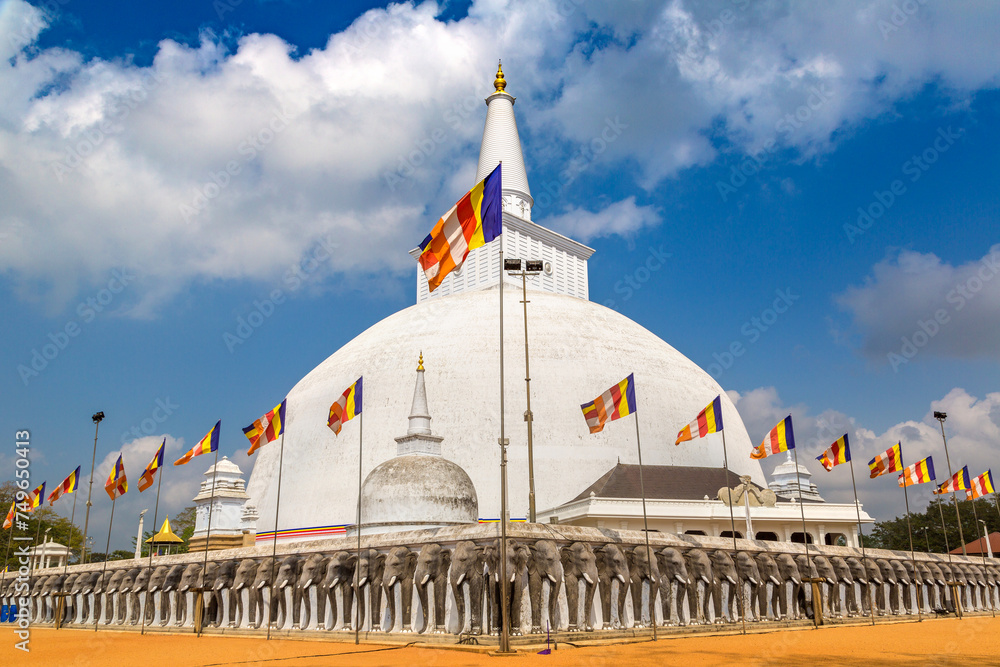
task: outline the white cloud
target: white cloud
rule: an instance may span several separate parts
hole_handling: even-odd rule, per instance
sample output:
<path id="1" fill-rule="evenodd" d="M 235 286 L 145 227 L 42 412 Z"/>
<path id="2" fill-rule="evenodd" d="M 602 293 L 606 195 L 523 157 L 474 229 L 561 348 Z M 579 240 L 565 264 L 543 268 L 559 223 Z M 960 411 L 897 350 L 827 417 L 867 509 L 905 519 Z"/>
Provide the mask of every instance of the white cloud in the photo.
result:
<path id="1" fill-rule="evenodd" d="M 662 217 L 654 206 L 637 206 L 633 196 L 608 205 L 595 213 L 576 207 L 561 214 L 546 218 L 543 223 L 554 230 L 583 242 L 596 238 L 614 235 L 626 236 L 635 234 L 644 228 L 654 226 L 660 223 Z"/>
<path id="2" fill-rule="evenodd" d="M 904 460 L 908 465 L 927 456 L 933 456 L 937 479 L 943 483 L 948 477 L 948 467 L 938 422 L 933 417 L 933 411 L 947 412 L 945 427 L 953 473 L 967 464 L 971 476 L 980 474 L 990 467 L 1000 454 L 1000 393 L 990 393 L 981 399 L 970 395 L 964 389 L 955 388 L 939 400 L 931 402 L 921 419 L 899 422 L 879 434 L 857 423 L 854 418 L 831 409 L 812 415 L 807 405 L 786 406 L 774 387 L 764 387 L 743 393 L 727 392 L 738 408 L 753 442 L 759 442 L 779 420 L 791 413 L 800 464 L 808 468 L 823 497 L 829 502 L 852 503 L 854 498 L 849 470 L 844 466 L 838 466 L 828 473 L 815 459 L 845 432 L 849 437 L 859 497 L 867 513 L 879 520 L 905 515 L 905 506 L 902 490 L 896 485 L 896 475 L 888 474 L 873 480 L 869 479 L 868 461 L 897 442 L 902 442 Z M 932 483 L 908 488 L 911 511 L 922 512 L 931 497 Z M 767 474 L 784 456 L 771 456 L 762 463 Z"/>
<path id="3" fill-rule="evenodd" d="M 135 315 L 154 315 L 162 302 L 194 282 L 274 280 L 323 234 L 336 238 L 342 249 L 324 268 L 325 274 L 373 275 L 414 270 L 407 252 L 471 182 L 456 189 L 455 166 L 474 162 L 495 59 L 503 55 L 511 91 L 516 95 L 526 153 L 551 173 L 560 173 L 614 121 L 628 126 L 584 162 L 589 175 L 621 181 L 631 177 L 648 190 L 687 167 L 713 161 L 719 144 L 736 151 L 756 151 L 772 140 L 806 155 L 829 149 L 834 132 L 888 112 L 893 103 L 933 82 L 960 102 L 981 88 L 996 87 L 1000 53 L 992 45 L 1000 4 L 925 6 L 885 39 L 877 21 L 892 16 L 892 0 L 859 0 L 853 3 L 649 2 L 623 6 L 589 2 L 478 0 L 461 21 L 439 22 L 435 3 L 401 4 L 369 11 L 319 49 L 301 54 L 274 35 L 247 34 L 231 52 L 208 34 L 194 47 L 163 39 L 150 67 L 93 59 L 65 49 L 39 49 L 34 42 L 48 19 L 22 0 L 8 0 L 0 16 L 0 236 L 0 268 L 24 299 L 42 300 L 54 309 L 107 281 L 112 268 L 125 266 L 140 274 L 121 304 Z M 544 224 L 548 211 L 539 208 L 534 217 Z"/>
<path id="4" fill-rule="evenodd" d="M 863 285 L 850 287 L 834 298 L 839 306 L 850 314 L 854 328 L 861 337 L 860 348 L 865 355 L 888 364 L 897 371 L 911 361 L 933 356 L 959 358 L 1000 358 L 996 333 L 1000 328 L 1000 249 L 998 243 L 984 257 L 956 266 L 945 263 L 934 254 L 903 251 L 876 264 Z"/>

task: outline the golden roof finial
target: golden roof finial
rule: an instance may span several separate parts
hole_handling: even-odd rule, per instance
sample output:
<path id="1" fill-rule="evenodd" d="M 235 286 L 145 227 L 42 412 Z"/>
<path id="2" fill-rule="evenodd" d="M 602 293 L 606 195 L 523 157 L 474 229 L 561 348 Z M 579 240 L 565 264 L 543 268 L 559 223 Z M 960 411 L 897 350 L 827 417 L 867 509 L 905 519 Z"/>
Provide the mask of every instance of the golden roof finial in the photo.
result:
<path id="1" fill-rule="evenodd" d="M 498 68 L 495 79 L 494 84 L 496 92 L 505 92 L 506 82 L 502 70 L 502 63 L 498 59 Z"/>
<path id="2" fill-rule="evenodd" d="M 423 362 L 422 352 L 421 350 L 419 357 L 418 366 L 417 371 L 424 371 Z"/>

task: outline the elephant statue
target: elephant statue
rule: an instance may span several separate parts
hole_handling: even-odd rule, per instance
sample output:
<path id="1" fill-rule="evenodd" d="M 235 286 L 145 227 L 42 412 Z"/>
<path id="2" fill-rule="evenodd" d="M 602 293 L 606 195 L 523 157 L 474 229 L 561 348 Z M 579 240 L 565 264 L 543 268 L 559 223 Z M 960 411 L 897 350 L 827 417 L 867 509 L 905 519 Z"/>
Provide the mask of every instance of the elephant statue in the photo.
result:
<path id="1" fill-rule="evenodd" d="M 178 618 L 181 612 L 182 604 L 182 595 L 178 590 L 186 565 L 182 564 L 173 565 L 168 571 L 162 589 L 164 594 L 165 612 L 164 619 L 161 625 L 168 625 L 171 618 Z M 174 611 L 171 615 L 171 604 L 173 604 Z"/>
<path id="2" fill-rule="evenodd" d="M 121 604 L 122 600 L 121 591 L 122 584 L 127 573 L 126 569 L 116 569 L 111 575 L 105 590 L 105 596 L 106 608 L 104 616 L 105 618 L 105 624 L 109 625 L 115 623 L 121 608 Z"/>
<path id="3" fill-rule="evenodd" d="M 689 575 L 688 601 L 690 616 L 691 624 L 707 623 L 711 620 L 709 606 L 711 600 L 714 581 L 711 559 L 705 551 L 698 548 L 687 550 L 685 557 L 686 565 Z M 703 589 L 703 594 L 700 606 L 698 592 L 699 585 Z"/>
<path id="4" fill-rule="evenodd" d="M 818 571 L 812 559 L 808 555 L 800 554 L 795 557 L 796 566 L 799 570 L 802 581 L 798 591 L 796 600 L 798 613 L 800 619 L 804 615 L 809 618 L 814 618 L 815 614 L 813 606 L 813 587 L 811 582 L 806 580 L 819 578 Z"/>
<path id="5" fill-rule="evenodd" d="M 126 572 L 119 586 L 119 591 L 121 603 L 120 610 L 116 615 L 116 623 L 121 624 L 130 624 L 135 609 L 133 588 L 134 590 L 135 581 L 141 572 L 142 568 L 130 568 Z"/>
<path id="6" fill-rule="evenodd" d="M 641 545 L 626 551 L 631 578 L 631 591 L 633 607 L 633 619 L 634 627 L 646 627 L 644 619 L 647 611 L 649 618 L 649 625 L 655 624 L 656 594 L 658 590 L 660 577 L 658 565 L 655 553 L 652 548 Z M 643 605 L 643 586 L 646 581 L 649 585 L 647 605 Z"/>
<path id="7" fill-rule="evenodd" d="M 914 568 L 912 562 L 908 561 L 905 564 L 899 560 L 893 559 L 890 563 L 900 596 L 901 603 L 901 607 L 897 607 L 897 613 L 909 615 L 913 613 L 913 596 Z"/>
<path id="8" fill-rule="evenodd" d="M 872 611 L 873 614 L 881 615 L 886 615 L 885 601 L 883 592 L 885 581 L 882 576 L 881 570 L 875 560 L 870 557 L 864 559 L 863 563 L 865 568 L 869 586 L 873 590 L 875 601 L 875 607 Z"/>
<path id="9" fill-rule="evenodd" d="M 876 591 L 877 604 L 880 610 L 886 614 L 896 615 L 898 612 L 898 582 L 892 567 L 887 559 L 880 558 L 875 561 L 882 583 Z"/>
<path id="10" fill-rule="evenodd" d="M 618 627 L 625 628 L 625 606 L 626 594 L 631 578 L 628 562 L 625 554 L 617 544 L 609 543 L 594 550 L 598 571 L 603 622 L 603 629 L 611 629 L 613 621 L 613 608 L 617 609 L 618 621 Z M 554 583 L 550 598 L 550 618 L 552 618 L 553 599 L 558 593 L 558 584 Z M 533 618 L 533 632 L 540 631 L 535 626 L 535 603 L 533 594 L 532 604 Z M 612 600 L 613 583 L 617 580 L 617 599 Z M 666 602 L 668 610 L 670 602 Z M 669 619 L 669 611 L 665 617 Z"/>
<path id="11" fill-rule="evenodd" d="M 916 562 L 916 575 L 913 579 L 917 587 L 917 602 L 918 608 L 923 609 L 930 613 L 933 605 L 933 591 L 935 587 L 934 577 L 928 563 L 923 561 Z"/>
<path id="12" fill-rule="evenodd" d="M 585 542 L 575 542 L 560 548 L 560 556 L 566 592 L 568 619 L 567 628 L 571 633 L 583 629 L 590 631 L 594 629 L 590 620 L 596 588 L 600 578 L 596 555 L 590 544 Z M 581 616 L 579 587 L 582 580 L 584 585 L 583 608 Z"/>
<path id="13" fill-rule="evenodd" d="M 800 589 L 802 584 L 800 571 L 794 558 L 789 554 L 783 554 L 776 555 L 775 561 L 778 567 L 779 577 L 782 583 L 780 588 L 781 592 L 779 599 L 782 617 L 790 619 L 802 619 L 802 610 L 798 607 Z"/>
<path id="14" fill-rule="evenodd" d="M 868 615 L 873 613 L 873 593 L 872 584 L 869 580 L 869 572 L 861 560 L 855 557 L 850 557 L 846 559 L 850 570 L 851 576 L 858 586 L 859 590 L 860 604 L 860 608 L 856 607 L 855 610 L 862 615 Z"/>
<path id="15" fill-rule="evenodd" d="M 250 592 L 249 611 L 250 627 L 256 629 L 269 622 L 273 617 L 272 609 L 276 606 L 276 599 L 270 599 L 266 611 L 264 603 L 264 590 L 273 591 L 272 585 L 275 579 L 277 571 L 277 563 L 274 557 L 267 557 L 259 562 L 256 569 L 253 584 Z"/>
<path id="16" fill-rule="evenodd" d="M 219 570 L 219 563 L 215 561 L 209 561 L 205 566 L 200 581 L 202 616 L 202 627 L 217 625 L 216 618 L 221 612 L 223 605 L 221 599 L 216 590 L 215 583 Z M 195 607 L 200 596 L 195 595 Z"/>
<path id="17" fill-rule="evenodd" d="M 205 584 L 206 588 L 210 588 L 214 603 L 213 613 L 209 614 L 206 625 L 212 627 L 221 627 L 227 624 L 230 612 L 231 594 L 239 561 L 232 559 L 228 559 L 212 564 L 216 566 L 206 578 Z"/>
<path id="18" fill-rule="evenodd" d="M 34 623 L 41 623 L 45 613 L 43 599 L 41 594 L 49 577 L 44 575 L 37 575 L 29 580 L 30 612 L 30 617 Z"/>
<path id="19" fill-rule="evenodd" d="M 87 624 L 91 608 L 90 594 L 92 590 L 94 582 L 99 573 L 95 572 L 82 572 L 76 578 L 70 591 L 75 601 L 73 623 Z"/>
<path id="20" fill-rule="evenodd" d="M 544 583 L 548 582 L 549 593 L 547 611 L 548 628 L 556 629 L 556 611 L 560 588 L 564 581 L 560 550 L 553 541 L 541 539 L 529 547 L 530 557 L 527 564 L 529 597 L 531 612 L 531 633 L 540 633 L 543 629 L 541 624 L 543 592 Z M 598 571 L 601 576 L 601 565 L 606 555 L 601 548 L 594 551 L 597 559 Z M 610 621 L 610 611 L 605 607 L 605 617 Z"/>
<path id="21" fill-rule="evenodd" d="M 77 581 L 81 575 L 77 573 L 69 573 L 64 580 L 62 588 L 63 598 L 62 624 L 74 623 L 76 614 L 76 595 L 75 590 Z M 4 587 L 0 584 L 0 596 Z"/>
<path id="22" fill-rule="evenodd" d="M 731 623 L 736 620 L 733 609 L 739 583 L 735 564 L 729 553 L 723 550 L 715 550 L 710 555 L 714 577 L 713 584 L 713 597 L 716 623 L 725 623 L 727 616 Z M 723 598 L 723 584 L 727 584 L 728 592 Z M 742 593 L 740 593 L 740 601 L 742 604 Z"/>
<path id="23" fill-rule="evenodd" d="M 41 593 L 46 609 L 45 616 L 46 622 L 54 622 L 56 610 L 56 603 L 58 599 L 54 594 L 62 592 L 65 579 L 65 575 L 53 575 L 46 580 Z"/>
<path id="24" fill-rule="evenodd" d="M 942 573 L 942 577 L 943 583 L 941 587 L 942 593 L 941 599 L 943 608 L 950 613 L 955 613 L 957 609 L 957 604 L 961 600 L 956 600 L 954 584 L 958 584 L 958 578 L 956 573 L 949 563 L 941 563 L 937 565 Z"/>
<path id="25" fill-rule="evenodd" d="M 332 620 L 328 628 L 333 629 L 338 625 L 338 614 L 344 630 L 353 630 L 352 614 L 354 595 L 353 581 L 356 573 L 357 561 L 357 554 L 353 552 L 339 551 L 326 560 L 326 569 L 318 590 L 318 596 L 329 602 Z M 326 616 L 325 605 L 317 603 L 318 620 L 324 625 Z M 338 589 L 342 592 L 343 609 L 341 614 L 338 609 L 336 593 Z"/>
<path id="26" fill-rule="evenodd" d="M 248 558 L 238 561 L 229 594 L 229 605 L 228 626 L 232 628 L 242 627 L 245 621 L 248 626 L 254 619 L 253 613 L 254 585 L 258 563 L 253 559 Z M 244 593 L 246 593 L 246 602 L 244 602 Z"/>
<path id="27" fill-rule="evenodd" d="M 109 579 L 111 575 L 105 572 L 98 573 L 91 589 L 92 605 L 91 617 L 88 621 L 88 623 L 92 621 L 95 625 L 100 623 L 103 616 L 103 612 L 107 606 L 104 599 L 104 592 Z"/>
<path id="28" fill-rule="evenodd" d="M 755 607 L 755 603 L 758 598 L 758 588 L 763 585 L 760 570 L 756 561 L 749 553 L 741 551 L 736 554 L 735 564 L 742 598 L 741 603 L 743 607 L 741 611 L 741 618 L 756 621 L 760 620 Z M 766 607 L 762 611 L 766 617 Z"/>
<path id="29" fill-rule="evenodd" d="M 754 558 L 761 574 L 761 584 L 758 590 L 758 601 L 762 620 L 781 619 L 780 602 L 782 585 L 779 570 L 776 562 L 770 554 L 761 552 Z M 770 595 L 767 594 L 770 587 Z"/>
<path id="30" fill-rule="evenodd" d="M 857 601 L 855 593 L 853 576 L 846 560 L 839 556 L 830 557 L 830 562 L 836 576 L 837 583 L 831 595 L 831 611 L 832 615 L 842 618 L 846 616 L 853 616 L 857 607 Z"/>
<path id="31" fill-rule="evenodd" d="M 383 587 L 386 598 L 389 616 L 389 625 L 390 631 L 399 623 L 401 632 L 412 632 L 412 604 L 413 582 L 417 559 L 417 553 L 404 546 L 398 546 L 391 549 L 386 557 L 383 574 Z M 400 589 L 400 603 L 398 608 L 396 602 L 395 587 L 398 582 Z"/>
<path id="32" fill-rule="evenodd" d="M 826 556 L 818 555 L 813 558 L 813 565 L 817 577 L 824 581 L 820 584 L 821 594 L 823 595 L 822 604 L 825 616 L 832 617 L 834 612 L 833 607 L 834 596 L 839 596 L 838 578 L 835 570 L 830 560 Z"/>
<path id="33" fill-rule="evenodd" d="M 146 602 L 146 594 L 150 577 L 152 573 L 152 569 L 148 567 L 144 567 L 139 569 L 138 573 L 135 577 L 130 588 L 129 599 L 130 610 L 128 621 L 129 624 L 134 625 L 142 623 L 145 626 Z"/>
<path id="34" fill-rule="evenodd" d="M 451 551 L 446 547 L 436 544 L 424 544 L 418 553 L 413 575 L 422 612 L 424 625 L 421 632 L 432 632 L 440 634 L 446 632 L 446 618 L 445 605 L 448 587 L 448 573 L 451 562 Z M 429 604 L 428 587 L 432 582 L 434 591 L 433 608 Z"/>
<path id="35" fill-rule="evenodd" d="M 382 609 L 381 609 L 385 555 L 373 549 L 368 550 L 363 551 L 357 565 L 357 586 L 354 591 L 358 601 L 359 627 L 364 628 L 366 616 L 365 594 L 366 586 L 368 591 L 368 606 L 371 612 L 371 631 L 382 631 Z"/>
<path id="36" fill-rule="evenodd" d="M 657 552 L 657 557 L 660 574 L 660 580 L 659 591 L 661 599 L 663 622 L 668 625 L 673 624 L 671 609 L 672 601 L 679 625 L 686 625 L 684 614 L 684 603 L 690 582 L 685 559 L 678 550 L 672 547 L 666 547 Z M 622 587 L 620 618 L 624 618 L 621 612 L 624 605 L 624 587 Z M 671 586 L 675 588 L 675 595 L 671 596 Z"/>
<path id="37" fill-rule="evenodd" d="M 182 626 L 193 624 L 194 616 L 194 606 L 196 597 L 191 590 L 201 588 L 201 581 L 203 570 L 201 563 L 188 563 L 184 569 L 177 587 L 177 611 L 175 625 Z M 189 614 L 189 607 L 192 612 Z"/>
<path id="38" fill-rule="evenodd" d="M 310 555 L 302 561 L 299 574 L 294 586 L 292 606 L 292 625 L 293 629 L 305 628 L 309 626 L 311 615 L 311 605 L 310 590 L 314 588 L 317 592 L 317 608 L 319 604 L 319 586 L 322 582 L 326 567 L 326 557 L 321 553 L 315 553 Z M 325 618 L 317 620 L 320 626 L 324 626 Z M 304 606 L 304 616 L 302 613 Z"/>
<path id="39" fill-rule="evenodd" d="M 276 575 L 272 587 L 272 596 L 269 606 L 269 623 L 274 623 L 276 628 L 282 628 L 290 621 L 289 606 L 289 599 L 294 597 L 294 588 L 299 576 L 301 565 L 303 559 L 297 555 L 289 555 L 284 557 L 279 561 Z"/>
<path id="40" fill-rule="evenodd" d="M 500 582 L 499 539 L 484 550 L 489 585 L 487 586 L 488 596 L 487 608 L 489 612 L 489 626 L 493 632 L 498 632 L 502 617 L 501 599 L 503 598 L 501 584 L 505 588 L 508 602 L 509 626 L 511 635 L 521 635 L 521 611 L 525 572 L 530 556 L 528 546 L 519 544 L 516 540 L 508 539 L 507 544 L 506 562 L 507 582 Z"/>
<path id="41" fill-rule="evenodd" d="M 458 619 L 459 633 L 463 632 L 465 628 L 466 605 L 463 584 L 465 584 L 469 594 L 469 633 L 475 636 L 482 633 L 482 610 L 485 579 L 484 574 L 485 563 L 483 546 L 477 546 L 474 542 L 466 540 L 456 544 L 452 558 L 450 580 L 455 600 Z"/>

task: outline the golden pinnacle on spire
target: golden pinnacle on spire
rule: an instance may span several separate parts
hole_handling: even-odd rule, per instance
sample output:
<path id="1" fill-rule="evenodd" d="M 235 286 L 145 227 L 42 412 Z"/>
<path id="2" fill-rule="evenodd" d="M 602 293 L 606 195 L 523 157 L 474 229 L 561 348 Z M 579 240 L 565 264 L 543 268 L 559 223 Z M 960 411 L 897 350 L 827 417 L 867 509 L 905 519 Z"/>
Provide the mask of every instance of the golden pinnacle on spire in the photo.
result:
<path id="1" fill-rule="evenodd" d="M 505 92 L 506 82 L 502 70 L 502 65 L 500 61 L 498 61 L 498 68 L 495 79 L 494 84 L 496 92 L 501 93 Z"/>
<path id="2" fill-rule="evenodd" d="M 423 362 L 422 352 L 421 350 L 419 357 L 418 366 L 417 371 L 424 371 Z"/>

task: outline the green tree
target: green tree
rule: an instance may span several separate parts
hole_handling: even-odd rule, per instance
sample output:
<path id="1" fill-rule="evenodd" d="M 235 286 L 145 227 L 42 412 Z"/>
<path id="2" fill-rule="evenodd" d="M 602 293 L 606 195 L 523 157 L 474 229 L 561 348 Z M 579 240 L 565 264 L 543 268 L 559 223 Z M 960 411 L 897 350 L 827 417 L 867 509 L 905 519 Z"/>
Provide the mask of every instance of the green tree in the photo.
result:
<path id="1" fill-rule="evenodd" d="M 911 513 L 912 538 L 914 550 L 941 553 L 961 548 L 962 543 L 959 537 L 954 505 L 951 496 L 934 497 L 922 513 Z M 966 543 L 971 543 L 982 537 L 982 525 L 976 523 L 976 516 L 986 523 L 988 533 L 1000 531 L 1000 518 L 994 498 L 958 501 L 963 536 Z M 910 549 L 910 537 L 905 516 L 877 522 L 865 540 L 865 546 L 906 551 Z M 975 514 L 972 508 L 975 502 Z M 942 528 L 942 519 L 946 533 Z"/>
<path id="2" fill-rule="evenodd" d="M 16 570 L 17 564 L 13 547 L 8 549 L 12 531 L 19 536 L 29 535 L 32 539 L 32 543 L 40 543 L 47 529 L 49 539 L 70 548 L 73 553 L 70 559 L 71 564 L 78 561 L 82 542 L 82 531 L 70 522 L 69 518 L 60 515 L 53 509 L 44 504 L 33 512 L 27 515 L 26 529 L 19 528 L 16 524 L 8 531 L 4 531 L 2 535 L 4 542 L 0 547 L 4 559 L 0 571 L 5 565 Z M 0 484 L 0 505 L 4 517 L 15 499 L 18 488 L 12 480 Z M 59 501 L 59 506 L 71 506 L 72 500 L 66 501 L 67 495 Z"/>
<path id="3" fill-rule="evenodd" d="M 193 534 L 195 526 L 196 514 L 196 508 L 193 506 L 189 506 L 176 515 L 172 523 L 172 529 L 175 534 L 183 540 L 182 544 L 177 545 L 176 553 L 188 553 L 189 541 Z"/>

